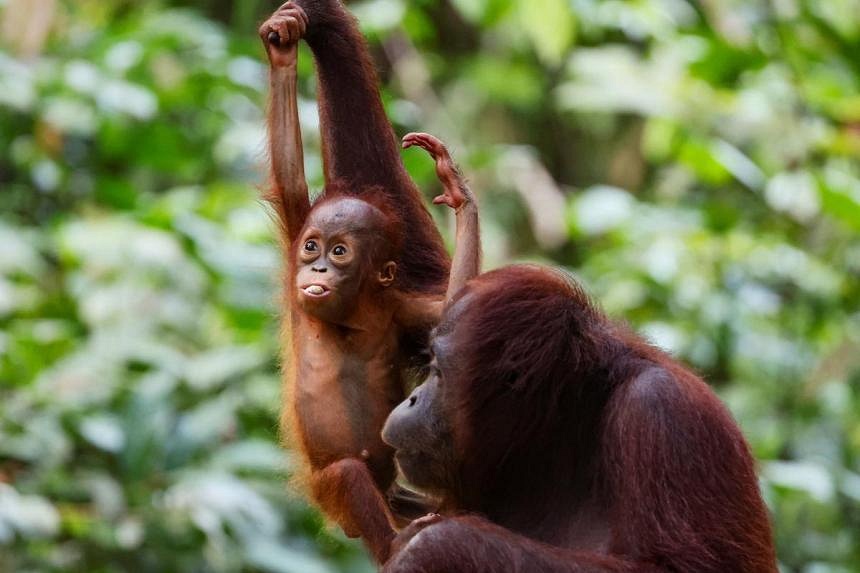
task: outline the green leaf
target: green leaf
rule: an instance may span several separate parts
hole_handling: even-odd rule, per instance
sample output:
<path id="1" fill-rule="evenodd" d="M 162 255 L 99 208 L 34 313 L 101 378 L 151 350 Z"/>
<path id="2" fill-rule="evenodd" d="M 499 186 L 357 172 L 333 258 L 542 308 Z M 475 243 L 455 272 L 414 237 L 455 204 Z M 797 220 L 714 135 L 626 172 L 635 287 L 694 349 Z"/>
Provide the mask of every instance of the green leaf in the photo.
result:
<path id="1" fill-rule="evenodd" d="M 519 2 L 520 8 L 519 12 L 522 28 L 534 46 L 539 56 L 546 64 L 554 66 L 559 64 L 567 53 L 575 38 L 576 24 L 575 16 L 568 0 L 534 0 L 530 2 Z"/>

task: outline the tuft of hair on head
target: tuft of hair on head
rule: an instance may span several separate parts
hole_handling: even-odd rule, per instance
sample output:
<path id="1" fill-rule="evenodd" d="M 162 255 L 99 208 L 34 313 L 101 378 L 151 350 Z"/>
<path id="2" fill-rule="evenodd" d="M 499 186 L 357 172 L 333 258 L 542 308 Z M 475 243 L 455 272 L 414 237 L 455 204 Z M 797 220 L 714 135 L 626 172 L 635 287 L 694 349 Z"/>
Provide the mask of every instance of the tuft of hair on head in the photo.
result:
<path id="1" fill-rule="evenodd" d="M 602 326 L 605 320 L 576 282 L 559 270 L 536 265 L 514 265 L 488 272 L 472 280 L 455 300 L 468 298 L 468 307 L 449 320 L 456 324 L 441 324 L 438 330 L 453 332 L 456 347 L 464 350 L 458 356 L 457 380 L 453 406 L 456 412 L 455 441 L 466 459 L 478 449 L 493 461 L 464 471 L 489 471 L 493 467 L 509 472 L 514 469 L 504 461 L 528 460 L 535 445 L 552 443 L 561 436 L 580 433 L 579 426 L 587 421 L 569 419 L 565 412 L 574 411 L 570 403 L 600 401 L 604 390 L 591 382 L 599 378 L 592 375 L 603 366 L 599 359 L 607 353 L 599 350 L 607 338 Z M 487 475 L 469 475 L 468 482 L 478 484 L 487 479 Z"/>
<path id="2" fill-rule="evenodd" d="M 405 292 L 417 292 L 442 295 L 446 292 L 450 261 L 437 230 L 429 213 L 421 203 L 420 195 L 415 188 L 404 197 L 401 190 L 375 185 L 353 185 L 348 180 L 338 179 L 329 183 L 313 205 L 338 197 L 352 197 L 366 202 L 379 208 L 390 221 L 385 230 L 388 238 L 398 256 L 393 258 L 398 265 L 397 278 L 398 289 Z M 408 256 L 400 256 L 407 247 L 408 238 Z"/>
<path id="3" fill-rule="evenodd" d="M 491 366 L 497 376 L 508 379 L 511 389 L 527 393 L 537 391 L 549 365 L 562 363 L 567 371 L 578 370 L 587 365 L 581 362 L 588 357 L 587 348 L 581 347 L 590 343 L 590 329 L 597 321 L 597 313 L 587 296 L 573 279 L 554 269 L 535 265 L 513 265 L 485 273 L 473 280 L 467 293 L 472 293 L 468 316 L 461 318 L 467 328 L 463 335 L 478 343 L 478 352 L 482 349 L 496 354 Z M 481 369 L 486 370 L 486 362 Z"/>

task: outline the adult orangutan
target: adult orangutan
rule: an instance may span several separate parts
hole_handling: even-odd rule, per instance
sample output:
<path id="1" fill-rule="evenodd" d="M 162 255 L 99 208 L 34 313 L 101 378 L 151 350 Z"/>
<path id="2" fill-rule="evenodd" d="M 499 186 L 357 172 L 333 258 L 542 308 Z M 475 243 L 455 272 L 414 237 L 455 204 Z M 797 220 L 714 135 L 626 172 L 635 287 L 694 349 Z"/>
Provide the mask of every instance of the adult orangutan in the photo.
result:
<path id="1" fill-rule="evenodd" d="M 391 449 L 381 441 L 380 430 L 391 409 L 404 398 L 407 370 L 415 365 L 428 332 L 438 319 L 448 290 L 448 297 L 479 271 L 480 254 L 476 206 L 442 143 L 425 133 L 405 136 L 403 146 L 419 145 L 433 155 L 445 192 L 434 200 L 457 210 L 457 246 L 450 282 L 448 257 L 420 195 L 402 166 L 395 138 L 382 110 L 367 49 L 351 17 L 337 1 L 283 4 L 259 30 L 270 60 L 269 146 L 273 182 L 266 196 L 278 218 L 288 271 L 284 298 L 290 317 L 284 321 L 285 400 L 281 422 L 306 460 L 309 490 L 324 512 L 352 536 L 360 536 L 379 563 L 387 559 L 395 518 L 386 500 L 395 474 Z M 325 191 L 312 206 L 307 195 L 296 94 L 297 41 L 304 36 L 316 57 L 325 177 Z M 394 496 L 391 506 L 405 498 Z"/>
<path id="2" fill-rule="evenodd" d="M 385 573 L 568 572 L 620 572 L 773 573 L 777 571 L 768 516 L 758 490 L 753 459 L 742 435 L 726 408 L 702 380 L 661 351 L 606 319 L 572 280 L 549 268 L 515 265 L 479 276 L 460 291 L 432 336 L 431 376 L 392 412 L 383 430 L 383 439 L 398 450 L 394 456 L 402 472 L 415 485 L 444 496 L 443 514 L 421 518 L 399 533 Z"/>

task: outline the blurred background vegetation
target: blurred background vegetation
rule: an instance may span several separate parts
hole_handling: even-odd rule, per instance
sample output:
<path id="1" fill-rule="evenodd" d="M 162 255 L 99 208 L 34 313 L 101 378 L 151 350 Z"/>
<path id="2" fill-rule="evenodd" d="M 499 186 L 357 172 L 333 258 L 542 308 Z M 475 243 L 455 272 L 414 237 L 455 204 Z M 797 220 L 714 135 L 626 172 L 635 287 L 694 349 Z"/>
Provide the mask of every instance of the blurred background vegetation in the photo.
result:
<path id="1" fill-rule="evenodd" d="M 626 320 L 702 372 L 731 408 L 755 449 L 784 572 L 860 572 L 860 0 L 364 0 L 352 3 L 378 62 L 387 109 L 399 133 L 427 130 L 447 140 L 480 197 L 488 268 L 516 260 L 539 260 L 571 269 L 611 315 Z M 262 117 L 267 73 L 255 30 L 278 2 L 258 0 L 0 0 L 0 571 L 254 571 L 279 573 L 371 570 L 360 546 L 330 528 L 285 483 L 292 460 L 277 446 L 278 379 L 276 309 L 279 263 L 271 222 L 257 197 L 265 173 Z M 321 186 L 312 60 L 303 48 L 301 109 L 312 187 Z M 429 195 L 437 191 L 431 163 L 419 150 L 403 152 L 409 169 Z M 438 207 L 439 224 L 450 238 L 451 223 Z"/>

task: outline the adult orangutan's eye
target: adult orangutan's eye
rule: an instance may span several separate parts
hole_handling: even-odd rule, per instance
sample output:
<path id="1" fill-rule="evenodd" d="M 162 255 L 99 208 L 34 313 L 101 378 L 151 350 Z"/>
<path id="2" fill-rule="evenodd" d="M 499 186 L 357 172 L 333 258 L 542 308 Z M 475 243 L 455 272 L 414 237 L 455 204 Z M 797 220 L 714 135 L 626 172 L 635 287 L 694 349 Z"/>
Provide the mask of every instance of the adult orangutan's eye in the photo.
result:
<path id="1" fill-rule="evenodd" d="M 304 245 L 304 250 L 308 252 L 316 252 L 318 248 L 317 244 L 316 242 L 312 240 L 308 240 Z"/>
<path id="2" fill-rule="evenodd" d="M 347 248 L 342 245 L 338 245 L 332 250 L 332 254 L 336 256 L 344 256 L 347 252 Z"/>

